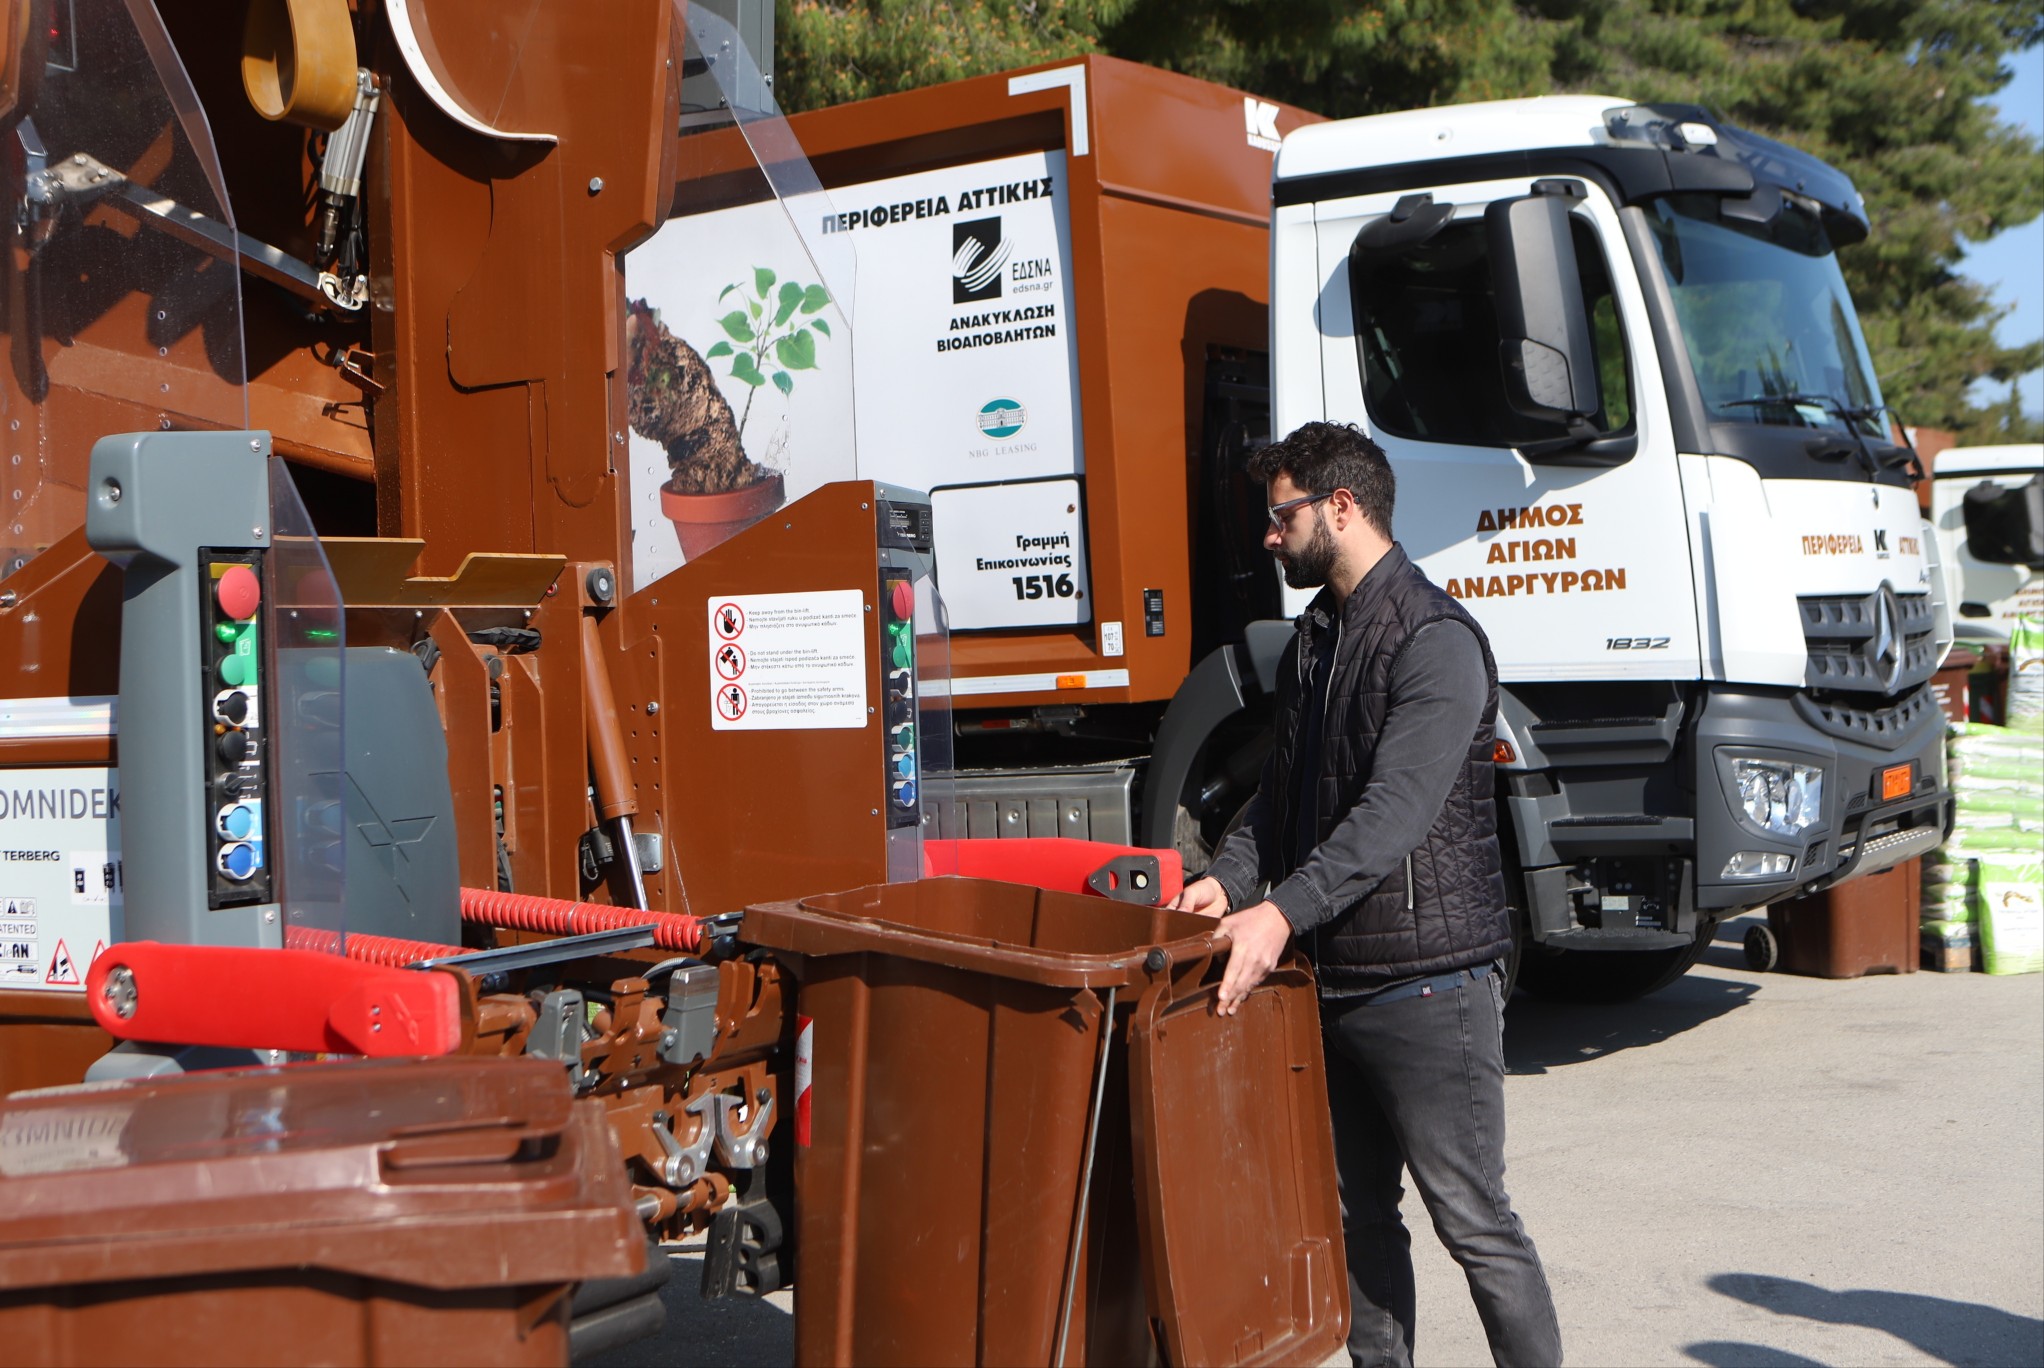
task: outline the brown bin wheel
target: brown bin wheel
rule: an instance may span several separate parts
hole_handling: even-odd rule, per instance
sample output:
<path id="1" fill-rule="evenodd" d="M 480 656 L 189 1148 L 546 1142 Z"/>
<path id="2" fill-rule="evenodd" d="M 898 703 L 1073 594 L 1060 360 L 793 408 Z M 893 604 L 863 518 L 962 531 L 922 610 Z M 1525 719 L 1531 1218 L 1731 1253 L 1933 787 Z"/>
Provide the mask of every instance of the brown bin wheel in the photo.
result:
<path id="1" fill-rule="evenodd" d="M 1748 967 L 1756 972 L 1767 972 L 1773 970 L 1779 962 L 1780 954 L 1779 942 L 1770 927 L 1762 923 L 1747 928 L 1743 941 L 1744 958 Z"/>

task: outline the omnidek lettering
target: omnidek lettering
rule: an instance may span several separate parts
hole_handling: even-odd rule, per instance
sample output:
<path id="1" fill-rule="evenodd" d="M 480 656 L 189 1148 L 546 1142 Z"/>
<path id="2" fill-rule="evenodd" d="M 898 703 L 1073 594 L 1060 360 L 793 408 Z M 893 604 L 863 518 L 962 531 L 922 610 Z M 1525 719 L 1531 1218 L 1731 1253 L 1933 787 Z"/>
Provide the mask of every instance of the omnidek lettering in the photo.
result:
<path id="1" fill-rule="evenodd" d="M 103 787 L 90 788 L 0 789 L 0 820 L 48 820 L 105 819 L 119 814 L 119 793 Z"/>

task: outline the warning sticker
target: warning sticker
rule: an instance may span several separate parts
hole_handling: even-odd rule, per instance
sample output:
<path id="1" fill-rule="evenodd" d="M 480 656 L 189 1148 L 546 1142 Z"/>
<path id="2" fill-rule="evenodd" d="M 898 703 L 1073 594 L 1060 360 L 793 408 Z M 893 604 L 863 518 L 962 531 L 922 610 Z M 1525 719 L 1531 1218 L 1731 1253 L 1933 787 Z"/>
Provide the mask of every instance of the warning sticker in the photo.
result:
<path id="1" fill-rule="evenodd" d="M 50 957 L 49 967 L 44 981 L 51 986 L 78 987 L 82 985 L 82 979 L 63 939 L 59 939 Z"/>
<path id="2" fill-rule="evenodd" d="M 867 698 L 867 606 L 861 590 L 847 590 L 711 598 L 707 602 L 711 726 L 718 731 L 858 728 L 870 722 Z"/>
<path id="3" fill-rule="evenodd" d="M 0 989 L 80 992 L 90 961 L 81 957 L 87 949 L 121 939 L 123 896 L 119 835 L 118 771 L 108 768 L 55 768 L 10 770 L 0 788 Z"/>

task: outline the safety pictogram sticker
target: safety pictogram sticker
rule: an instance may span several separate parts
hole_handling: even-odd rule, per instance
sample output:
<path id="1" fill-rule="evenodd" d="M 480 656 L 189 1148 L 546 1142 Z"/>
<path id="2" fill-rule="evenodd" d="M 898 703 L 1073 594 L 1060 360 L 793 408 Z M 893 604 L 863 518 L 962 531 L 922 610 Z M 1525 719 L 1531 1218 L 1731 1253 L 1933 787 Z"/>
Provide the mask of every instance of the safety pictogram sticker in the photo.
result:
<path id="1" fill-rule="evenodd" d="M 718 605 L 713 614 L 714 627 L 719 637 L 726 641 L 735 640 L 745 630 L 745 613 L 738 603 L 726 601 Z"/>
<path id="2" fill-rule="evenodd" d="M 64 940 L 59 939 L 51 958 L 49 967 L 44 981 L 50 985 L 79 986 L 82 982 Z"/>
<path id="3" fill-rule="evenodd" d="M 716 706 L 718 714 L 727 721 L 737 721 L 745 715 L 748 705 L 748 700 L 745 688 L 736 684 L 728 684 L 718 689 L 716 696 Z"/>
<path id="4" fill-rule="evenodd" d="M 714 658 L 715 667 L 720 678 L 727 680 L 735 680 L 742 676 L 746 667 L 746 657 L 743 649 L 734 643 L 727 642 L 716 651 Z"/>

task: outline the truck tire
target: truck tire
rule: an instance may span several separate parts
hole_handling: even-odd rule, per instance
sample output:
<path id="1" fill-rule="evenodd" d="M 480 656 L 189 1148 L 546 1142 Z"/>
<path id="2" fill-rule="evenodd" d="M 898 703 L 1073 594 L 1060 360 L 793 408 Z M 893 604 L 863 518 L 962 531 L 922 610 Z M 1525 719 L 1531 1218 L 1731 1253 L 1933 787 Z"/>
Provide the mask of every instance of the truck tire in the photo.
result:
<path id="1" fill-rule="evenodd" d="M 1562 950 L 1528 947 L 1520 963 L 1517 984 L 1548 1001 L 1590 1004 L 1614 1004 L 1632 1001 L 1652 993 L 1677 980 L 1693 966 L 1713 940 L 1717 924 L 1712 918 L 1700 922 L 1692 944 L 1664 950 L 1636 952 Z"/>

